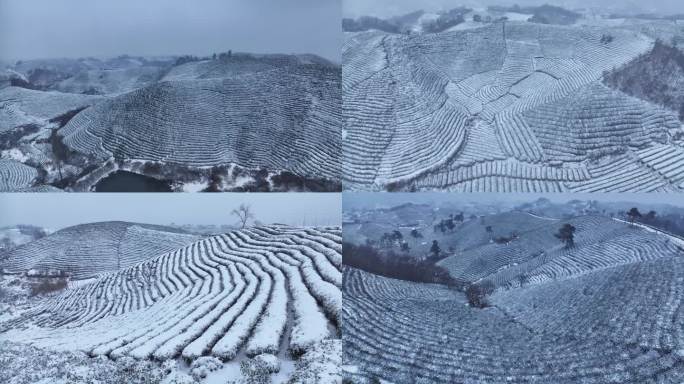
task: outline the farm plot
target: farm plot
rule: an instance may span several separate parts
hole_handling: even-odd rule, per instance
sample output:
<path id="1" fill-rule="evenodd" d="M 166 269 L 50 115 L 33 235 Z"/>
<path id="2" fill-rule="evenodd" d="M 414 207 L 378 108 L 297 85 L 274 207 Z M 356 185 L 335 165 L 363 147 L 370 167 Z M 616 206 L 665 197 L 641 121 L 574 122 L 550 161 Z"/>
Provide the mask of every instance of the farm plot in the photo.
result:
<path id="1" fill-rule="evenodd" d="M 343 182 L 348 190 L 449 190 L 465 192 L 658 191 L 681 191 L 678 165 L 659 171 L 658 147 L 664 155 L 677 150 L 682 128 L 676 112 L 609 88 L 601 83 L 604 72 L 620 67 L 653 48 L 655 39 L 634 30 L 613 27 L 565 26 L 508 21 L 467 30 L 436 33 L 403 35 L 378 32 L 346 32 L 343 53 L 343 112 L 344 116 L 343 155 Z M 602 164 L 629 162 L 634 174 L 631 178 L 623 168 L 602 168 Z M 636 159 L 650 150 L 645 167 Z"/>
<path id="2" fill-rule="evenodd" d="M 344 344 L 343 366 L 344 376 L 357 382 L 375 382 L 382 380 L 397 383 L 542 383 L 617 383 L 638 382 L 679 383 L 684 377 L 684 357 L 681 353 L 681 342 L 682 317 L 677 292 L 682 291 L 681 258 L 670 257 L 642 264 L 638 263 L 605 271 L 598 271 L 579 279 L 564 280 L 557 283 L 569 287 L 562 291 L 548 283 L 492 295 L 494 306 L 482 309 L 470 308 L 464 294 L 444 286 L 399 281 L 348 268 L 344 272 L 343 338 Z M 619 285 L 598 294 L 592 286 L 595 279 L 601 281 L 596 288 Z M 659 285 L 657 290 L 648 290 L 652 283 Z M 627 306 L 620 298 L 626 294 Z M 583 288 L 596 293 L 585 293 Z"/>
<path id="3" fill-rule="evenodd" d="M 471 283 L 483 280 L 490 280 L 497 289 L 569 278 L 598 270 L 620 265 L 646 261 L 661 257 L 675 255 L 677 251 L 677 244 L 662 236 L 601 216 L 582 216 L 567 220 L 557 220 L 525 230 L 524 224 L 520 226 L 515 239 L 503 244 L 493 243 L 475 246 L 439 262 L 457 280 Z M 567 248 L 554 235 L 564 224 L 570 224 L 577 229 L 573 247 Z M 457 232 L 456 237 L 468 236 Z"/>
<path id="4" fill-rule="evenodd" d="M 586 274 L 574 279 L 565 279 L 538 285 L 531 285 L 529 289 L 501 291 L 493 296 L 493 302 L 517 321 L 536 332 L 560 334 L 572 337 L 585 337 L 609 339 L 616 343 L 632 344 L 664 354 L 681 352 L 684 347 L 684 312 L 682 308 L 682 292 L 684 288 L 684 260 L 681 256 L 658 257 L 654 248 L 651 255 L 655 259 L 621 265 L 601 271 Z M 594 249 L 594 254 L 610 258 L 610 252 L 598 252 Z M 563 305 L 557 305 L 562 299 Z"/>
<path id="5" fill-rule="evenodd" d="M 326 350 L 340 350 L 333 346 L 321 347 L 321 343 L 339 338 L 342 310 L 341 236 L 338 228 L 301 228 L 272 226 L 257 227 L 210 237 L 171 252 L 141 262 L 117 272 L 102 275 L 89 284 L 68 289 L 61 294 L 48 298 L 19 317 L 0 324 L 0 340 L 17 342 L 57 351 L 81 351 L 93 356 L 108 356 L 115 359 L 126 357 L 164 360 L 181 357 L 187 361 L 197 361 L 207 355 L 226 361 L 245 355 L 252 357 L 266 354 L 299 356 L 311 351 L 318 356 Z M 303 365 L 316 364 L 307 360 Z"/>
<path id="6" fill-rule="evenodd" d="M 21 125 L 30 124 L 45 124 L 47 120 L 58 116 L 70 111 L 84 108 L 93 104 L 102 99 L 102 96 L 96 96 L 76 94 L 66 94 L 54 91 L 43 91 L 33 90 L 17 87 L 7 87 L 0 89 L 0 133 Z"/>
<path id="7" fill-rule="evenodd" d="M 173 191 L 328 191 L 341 189 L 341 67 L 315 55 L 254 54 L 240 53 L 211 59 L 122 57 L 101 61 L 97 59 L 60 60 L 52 59 L 18 63 L 0 77 L 0 158 L 15 160 L 35 169 L 40 176 L 34 186 L 49 190 L 96 191 L 99 182 L 110 176 L 127 191 L 154 191 L 157 180 Z M 46 78 L 36 78 L 38 85 L 26 80 L 22 86 L 6 86 L 10 78 L 28 72 L 45 73 Z M 126 182 L 116 171 L 129 172 L 153 179 L 139 185 Z M 11 186 L 12 191 L 21 191 L 30 186 Z M 44 68 L 64 68 L 55 72 Z"/>
<path id="8" fill-rule="evenodd" d="M 18 247 L 8 254 L 6 258 L 0 266 L 5 273 L 27 273 L 35 275 L 65 274 L 74 279 L 84 279 L 130 267 L 142 261 L 176 249 L 196 241 L 199 237 L 169 227 L 123 222 L 102 222 L 85 224 L 64 228 L 48 236 Z"/>
<path id="9" fill-rule="evenodd" d="M 21 190 L 31 188 L 39 173 L 34 168 L 11 159 L 0 159 L 0 192 L 5 192 Z"/>
<path id="10" fill-rule="evenodd" d="M 68 147 L 77 152 L 94 156 L 101 159 L 136 160 L 176 164 L 192 167 L 208 167 L 233 164 L 250 169 L 286 170 L 301 176 L 339 180 L 340 132 L 340 72 L 338 67 L 314 64 L 290 65 L 264 70 L 259 68 L 232 76 L 230 71 L 233 66 L 229 64 L 200 64 L 188 68 L 178 68 L 169 75 L 171 80 L 162 81 L 108 100 L 78 114 L 59 133 Z M 223 73 L 215 73 L 224 66 Z"/>

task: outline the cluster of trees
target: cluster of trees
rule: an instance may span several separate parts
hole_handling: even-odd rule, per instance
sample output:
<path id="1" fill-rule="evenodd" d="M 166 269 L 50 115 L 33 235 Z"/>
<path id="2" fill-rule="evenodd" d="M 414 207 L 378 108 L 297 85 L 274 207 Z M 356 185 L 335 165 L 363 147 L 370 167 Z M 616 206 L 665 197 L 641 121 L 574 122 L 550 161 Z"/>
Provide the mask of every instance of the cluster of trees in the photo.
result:
<path id="1" fill-rule="evenodd" d="M 379 240 L 379 245 L 384 248 L 391 248 L 395 246 L 403 244 L 403 236 L 401 232 L 397 230 L 393 230 L 392 232 L 387 232 L 382 235 Z"/>
<path id="2" fill-rule="evenodd" d="M 181 56 L 176 59 L 175 64 L 177 66 L 191 62 L 199 61 L 202 59 L 198 57 L 191 55 L 183 55 L 185 56 Z"/>
<path id="3" fill-rule="evenodd" d="M 636 207 L 632 207 L 626 214 L 626 216 L 631 224 L 634 224 L 635 221 L 642 218 L 642 215 L 640 211 Z M 655 211 L 650 211 L 653 212 L 653 217 L 655 217 Z"/>
<path id="4" fill-rule="evenodd" d="M 442 219 L 438 224 L 434 225 L 433 229 L 435 233 L 439 232 L 443 233 L 447 232 L 452 232 L 456 227 L 456 223 L 462 223 L 464 220 L 464 216 L 461 211 L 458 215 L 450 214 L 448 219 Z"/>
<path id="5" fill-rule="evenodd" d="M 218 56 L 215 52 L 212 57 L 213 60 L 217 60 L 226 61 L 232 58 L 232 50 L 228 50 L 230 51 L 219 53 Z"/>
<path id="6" fill-rule="evenodd" d="M 342 23 L 343 31 L 350 32 L 359 32 L 374 29 L 390 33 L 400 33 L 400 28 L 398 25 L 387 20 L 369 16 L 362 16 L 357 19 L 343 18 Z"/>
<path id="7" fill-rule="evenodd" d="M 577 228 L 568 223 L 565 223 L 554 236 L 560 240 L 564 243 L 566 248 L 574 247 L 574 234 Z"/>
<path id="8" fill-rule="evenodd" d="M 628 212 L 618 212 L 618 216 L 625 217 L 632 225 L 636 222 L 645 224 L 658 229 L 666 231 L 679 236 L 684 236 L 684 216 L 677 213 L 670 213 L 659 215 L 655 210 L 650 210 L 644 214 L 636 207 L 632 207 Z"/>
<path id="9" fill-rule="evenodd" d="M 684 120 L 684 93 L 677 84 L 681 84 L 681 80 L 684 75 L 684 51 L 671 44 L 667 44 L 661 40 L 656 40 L 652 50 L 641 55 L 625 65 L 603 74 L 603 82 L 612 88 L 617 89 L 629 95 L 655 103 L 677 112 L 680 120 Z"/>
<path id="10" fill-rule="evenodd" d="M 377 249 L 369 245 L 357 245 L 345 242 L 343 245 L 343 263 L 348 266 L 360 269 L 371 273 L 393 278 L 410 281 L 426 283 L 435 283 L 451 285 L 457 285 L 445 269 L 436 265 L 432 262 L 428 260 L 422 261 L 411 257 L 398 255 L 391 251 L 385 254 L 381 254 Z"/>
<path id="11" fill-rule="evenodd" d="M 218 53 L 213 53 L 211 57 L 200 57 L 192 55 L 184 55 L 177 58 L 175 62 L 175 66 L 181 65 L 186 63 L 212 59 L 213 60 L 220 60 L 225 61 L 229 60 L 232 56 L 232 50 L 228 50 L 230 51 Z"/>
<path id="12" fill-rule="evenodd" d="M 510 232 L 508 236 L 500 236 L 494 237 L 493 236 L 492 241 L 498 244 L 508 244 L 513 241 L 519 239 L 519 235 L 517 232 L 513 231 L 511 232 Z M 492 227 L 488 227 L 486 228 L 490 228 Z"/>
<path id="13" fill-rule="evenodd" d="M 527 21 L 544 24 L 569 25 L 574 24 L 582 15 L 578 13 L 556 6 L 546 4 L 536 7 L 529 7 L 533 14 L 533 16 Z M 525 14 L 529 12 L 521 12 Z"/>
<path id="14" fill-rule="evenodd" d="M 614 37 L 612 35 L 608 34 L 602 34 L 600 41 L 603 44 L 607 44 L 613 41 L 614 39 Z"/>
<path id="15" fill-rule="evenodd" d="M 465 293 L 469 303 L 470 307 L 480 308 L 484 308 L 489 306 L 488 296 L 494 292 L 495 288 L 494 284 L 488 280 L 484 280 L 484 281 L 477 283 L 470 284 L 466 289 Z"/>
<path id="16" fill-rule="evenodd" d="M 452 27 L 465 22 L 465 15 L 472 10 L 464 7 L 458 7 L 460 8 L 455 8 L 439 15 L 436 19 L 427 21 L 422 24 L 423 31 L 429 33 L 436 33 L 444 31 Z"/>
<path id="17" fill-rule="evenodd" d="M 68 284 L 68 278 L 60 277 L 58 278 L 41 278 L 39 282 L 30 285 L 30 295 L 33 296 L 49 294 L 60 291 L 66 288 Z"/>

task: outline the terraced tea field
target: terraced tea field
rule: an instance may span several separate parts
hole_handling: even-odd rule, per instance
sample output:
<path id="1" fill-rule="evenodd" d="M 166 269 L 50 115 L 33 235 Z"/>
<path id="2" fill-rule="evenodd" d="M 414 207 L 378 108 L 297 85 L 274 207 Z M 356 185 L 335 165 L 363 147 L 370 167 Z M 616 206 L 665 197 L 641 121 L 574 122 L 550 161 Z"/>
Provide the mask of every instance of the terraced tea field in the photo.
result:
<path id="1" fill-rule="evenodd" d="M 57 295 L 49 296 L 19 316 L 0 323 L 0 341 L 26 344 L 43 349 L 67 352 L 81 351 L 93 356 L 105 356 L 117 360 L 129 357 L 152 360 L 182 359 L 187 362 L 205 361 L 208 356 L 225 362 L 260 356 L 268 361 L 295 357 L 295 364 L 311 368 L 311 377 L 321 377 L 323 368 L 336 373 L 335 367 L 323 367 L 340 349 L 330 345 L 339 339 L 342 311 L 341 232 L 338 227 L 302 228 L 278 226 L 263 226 L 209 237 L 160 255 L 142 260 L 115 272 L 102 274 L 87 283 L 69 288 Z"/>
<path id="2" fill-rule="evenodd" d="M 75 279 L 83 279 L 92 278 L 105 273 L 127 268 L 145 260 L 182 247 L 198 240 L 199 236 L 188 234 L 169 227 L 123 222 L 102 222 L 78 225 L 62 229 L 50 235 L 19 247 L 8 254 L 2 266 L 5 273 L 26 273 L 30 271 L 34 274 L 64 273 Z"/>
<path id="3" fill-rule="evenodd" d="M 521 233 L 519 238 L 508 245 L 489 244 L 476 247 L 440 262 L 455 278 L 467 283 L 494 282 L 494 292 L 488 296 L 489 307 L 481 308 L 471 306 L 465 293 L 443 285 L 409 282 L 379 276 L 348 267 L 344 270 L 343 303 L 344 375 L 356 382 L 433 383 L 680 383 L 684 378 L 684 307 L 681 302 L 684 291 L 684 257 L 674 238 L 604 217 L 585 216 L 571 219 L 577 229 L 574 248 L 564 248 L 551 234 L 561 223 Z"/>
<path id="4" fill-rule="evenodd" d="M 343 182 L 347 190 L 448 190 L 462 192 L 637 192 L 682 192 L 680 174 L 684 166 L 677 156 L 682 150 L 682 125 L 677 112 L 607 87 L 602 81 L 604 73 L 625 65 L 655 47 L 655 38 L 633 27 L 553 25 L 516 21 L 503 21 L 469 29 L 430 33 L 395 34 L 378 31 L 346 32 L 343 50 Z"/>
<path id="5" fill-rule="evenodd" d="M 340 75 L 332 68 L 302 68 L 285 68 L 245 74 L 236 79 L 223 77 L 197 80 L 168 81 L 104 102 L 79 114 L 60 131 L 66 145 L 77 151 L 108 159 L 113 156 L 151 161 L 163 161 L 200 167 L 236 163 L 248 168 L 288 169 L 301 175 L 336 178 L 339 171 L 337 158 L 339 154 L 337 118 L 340 93 L 335 84 Z M 189 99 L 194 101 L 187 111 Z M 133 104 L 140 109 L 130 109 Z"/>
<path id="6" fill-rule="evenodd" d="M 132 172 L 162 180 L 171 180 L 174 191 L 223 190 L 247 189 L 252 190 L 340 190 L 341 157 L 341 72 L 339 66 L 313 55 L 262 55 L 237 54 L 221 59 L 194 59 L 189 62 L 156 66 L 127 66 L 116 69 L 87 69 L 59 75 L 66 78 L 50 85 L 48 91 L 12 86 L 0 87 L 0 159 L 17 161 L 45 175 L 18 186 L 0 181 L 0 187 L 13 190 L 47 184 L 68 191 L 93 191 L 98 182 L 118 170 Z M 6 164 L 0 164 L 1 173 Z"/>

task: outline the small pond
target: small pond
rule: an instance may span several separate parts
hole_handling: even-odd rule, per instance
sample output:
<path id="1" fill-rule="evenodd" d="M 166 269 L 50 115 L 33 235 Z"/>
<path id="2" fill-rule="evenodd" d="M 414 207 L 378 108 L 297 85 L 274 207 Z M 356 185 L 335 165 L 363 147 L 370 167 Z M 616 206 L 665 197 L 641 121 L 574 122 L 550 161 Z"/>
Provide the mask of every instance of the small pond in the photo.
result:
<path id="1" fill-rule="evenodd" d="M 171 192 L 172 190 L 169 181 L 165 181 L 127 171 L 118 170 L 110 174 L 95 184 L 95 192 Z"/>

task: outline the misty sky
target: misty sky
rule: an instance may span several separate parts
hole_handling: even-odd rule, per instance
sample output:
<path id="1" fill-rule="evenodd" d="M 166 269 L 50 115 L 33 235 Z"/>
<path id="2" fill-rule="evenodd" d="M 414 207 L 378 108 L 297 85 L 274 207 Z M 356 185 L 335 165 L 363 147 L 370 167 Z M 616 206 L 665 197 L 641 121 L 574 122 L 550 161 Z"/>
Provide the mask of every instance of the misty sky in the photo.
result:
<path id="1" fill-rule="evenodd" d="M 236 224 L 236 217 L 230 215 L 230 211 L 242 203 L 250 204 L 257 219 L 265 224 L 276 223 L 295 225 L 341 225 L 341 196 L 337 193 L 229 193 L 207 194 L 171 193 L 145 194 L 141 193 L 51 193 L 45 194 L 5 193 L 0 195 L 0 227 L 21 224 L 31 224 L 56 229 L 67 226 L 90 222 L 116 220 L 165 225 L 172 223 L 179 224 Z"/>
<path id="2" fill-rule="evenodd" d="M 449 193 L 439 192 L 417 193 L 369 193 L 360 192 L 356 193 L 344 193 L 343 209 L 391 207 L 409 202 L 415 203 L 446 202 L 473 202 L 477 203 L 500 202 L 508 202 L 516 204 L 531 202 L 543 197 L 555 202 L 563 203 L 572 200 L 594 200 L 606 202 L 631 202 L 645 204 L 668 204 L 684 208 L 684 196 L 676 194 L 641 193 L 554 193 L 550 194 L 532 193 Z"/>
<path id="3" fill-rule="evenodd" d="M 343 0 L 343 13 L 345 17 L 357 17 L 365 15 L 380 17 L 388 17 L 400 15 L 422 9 L 426 11 L 435 11 L 452 9 L 461 5 L 476 9 L 492 5 L 535 5 L 550 4 L 564 7 L 569 9 L 580 8 L 605 8 L 618 11 L 628 11 L 637 9 L 641 12 L 684 13 L 684 0 L 659 0 L 653 1 L 631 0 L 419 0 Z"/>
<path id="4" fill-rule="evenodd" d="M 224 51 L 263 53 L 314 53 L 339 63 L 341 47 L 341 0 L 204 0 L 200 1 L 168 0 L 0 0 L 0 59 L 11 61 L 21 59 L 67 57 L 110 57 L 122 54 L 141 55 L 158 55 L 185 54 L 204 55 Z"/>

